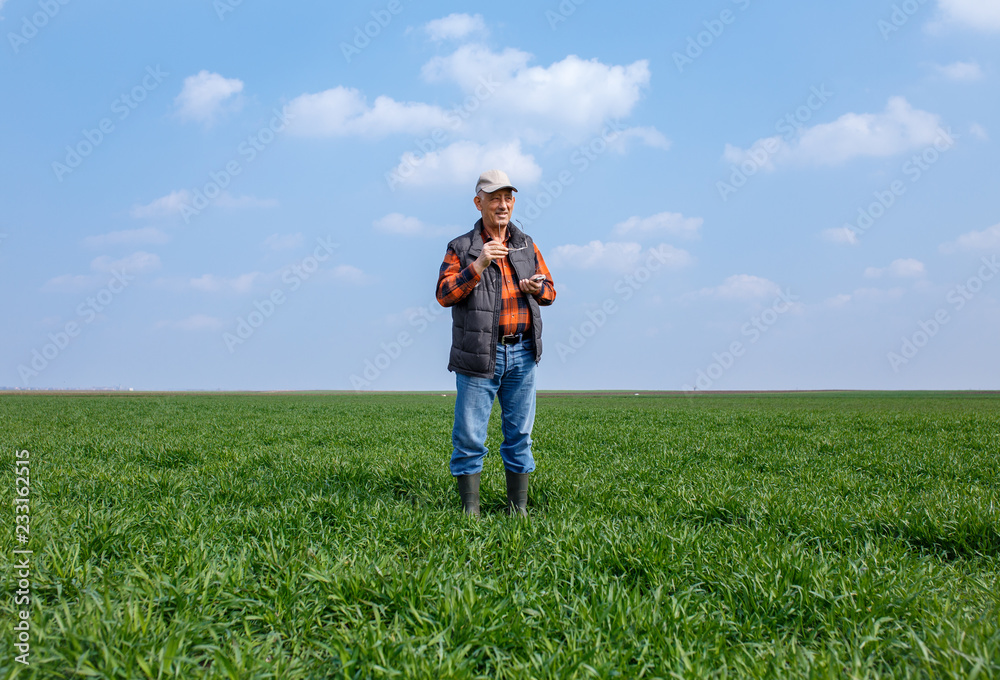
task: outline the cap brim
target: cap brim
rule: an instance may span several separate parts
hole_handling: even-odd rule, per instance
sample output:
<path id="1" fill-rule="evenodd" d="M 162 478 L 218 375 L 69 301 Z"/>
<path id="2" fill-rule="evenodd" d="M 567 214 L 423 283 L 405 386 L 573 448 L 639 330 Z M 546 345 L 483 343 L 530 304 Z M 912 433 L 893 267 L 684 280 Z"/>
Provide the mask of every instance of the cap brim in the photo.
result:
<path id="1" fill-rule="evenodd" d="M 517 192 L 517 189 L 511 185 L 498 184 L 496 185 L 490 185 L 482 187 L 478 190 L 487 193 L 492 193 L 499 190 L 507 188 L 513 190 L 511 191 Z"/>

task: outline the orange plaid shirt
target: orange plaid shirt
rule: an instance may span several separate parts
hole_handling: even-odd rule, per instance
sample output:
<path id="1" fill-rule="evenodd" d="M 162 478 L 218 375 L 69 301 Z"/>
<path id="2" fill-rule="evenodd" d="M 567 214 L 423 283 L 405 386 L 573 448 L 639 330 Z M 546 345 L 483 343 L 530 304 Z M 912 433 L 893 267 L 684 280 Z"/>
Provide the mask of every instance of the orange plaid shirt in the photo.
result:
<path id="1" fill-rule="evenodd" d="M 531 316 L 526 293 L 521 291 L 513 268 L 506 257 L 494 260 L 490 266 L 496 265 L 500 267 L 502 286 L 499 331 L 500 336 L 525 333 L 531 328 Z M 458 256 L 453 249 L 449 248 L 440 269 L 436 296 L 439 303 L 445 307 L 450 307 L 464 299 L 479 282 L 481 275 L 476 273 L 471 263 L 463 269 Z M 556 297 L 556 293 L 551 275 L 537 246 L 533 244 L 537 265 L 535 274 L 543 274 L 546 278 L 540 292 L 534 296 L 540 306 L 551 305 Z M 494 240 L 484 230 L 482 234 L 484 243 Z"/>

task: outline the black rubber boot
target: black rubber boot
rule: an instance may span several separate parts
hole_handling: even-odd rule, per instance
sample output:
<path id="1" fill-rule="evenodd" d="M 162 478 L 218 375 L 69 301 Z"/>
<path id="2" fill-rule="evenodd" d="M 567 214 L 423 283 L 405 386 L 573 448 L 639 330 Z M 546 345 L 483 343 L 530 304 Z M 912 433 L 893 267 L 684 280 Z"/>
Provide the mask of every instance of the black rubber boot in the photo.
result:
<path id="1" fill-rule="evenodd" d="M 463 513 L 476 517 L 480 516 L 480 473 L 475 474 L 456 476 L 459 493 L 463 507 Z"/>
<path id="2" fill-rule="evenodd" d="M 528 482 L 529 474 L 517 474 L 505 469 L 508 506 L 508 513 L 512 515 L 521 516 L 527 516 L 527 504 Z"/>

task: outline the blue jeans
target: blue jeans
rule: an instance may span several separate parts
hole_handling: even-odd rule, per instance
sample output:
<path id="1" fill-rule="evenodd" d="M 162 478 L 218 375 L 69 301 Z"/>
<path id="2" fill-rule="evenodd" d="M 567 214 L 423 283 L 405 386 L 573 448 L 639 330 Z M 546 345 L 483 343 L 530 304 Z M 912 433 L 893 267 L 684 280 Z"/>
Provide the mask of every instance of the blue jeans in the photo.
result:
<path id="1" fill-rule="evenodd" d="M 499 449 L 506 469 L 517 474 L 533 472 L 535 465 L 531 450 L 531 434 L 535 412 L 535 362 L 533 340 L 527 339 L 513 345 L 497 345 L 497 360 L 493 379 L 456 374 L 457 393 L 452 441 L 454 446 L 450 466 L 452 475 L 457 476 L 480 473 L 483 467 L 483 459 L 489 450 L 485 445 L 488 424 L 494 400 L 498 395 L 501 406 L 503 441 Z"/>

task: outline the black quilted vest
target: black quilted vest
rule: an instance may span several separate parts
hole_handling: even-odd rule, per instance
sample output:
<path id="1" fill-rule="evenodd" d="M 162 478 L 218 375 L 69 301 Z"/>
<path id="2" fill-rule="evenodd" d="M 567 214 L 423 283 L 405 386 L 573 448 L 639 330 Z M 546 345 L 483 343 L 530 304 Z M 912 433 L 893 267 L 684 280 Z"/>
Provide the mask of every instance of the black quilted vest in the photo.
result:
<path id="1" fill-rule="evenodd" d="M 452 306 L 453 323 L 451 348 L 448 369 L 468 376 L 493 378 L 496 364 L 496 346 L 499 340 L 499 321 L 501 298 L 501 272 L 498 264 L 492 263 L 482 274 L 476 287 L 460 302 Z M 511 224 L 507 224 L 508 246 L 511 250 L 524 247 L 524 249 L 509 253 L 508 259 L 518 279 L 528 279 L 537 272 L 532 238 Z M 455 251 L 463 268 L 478 258 L 484 245 L 481 233 L 482 223 L 481 218 L 471 231 L 450 241 L 449 247 Z M 539 305 L 533 296 L 527 295 L 531 318 L 530 332 L 534 342 L 535 362 L 539 362 L 542 352 L 542 323 Z"/>

